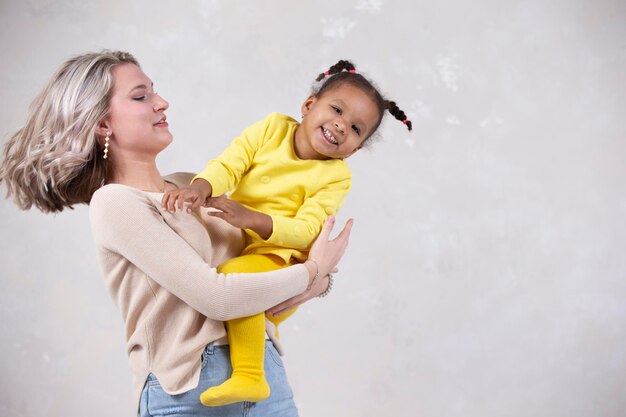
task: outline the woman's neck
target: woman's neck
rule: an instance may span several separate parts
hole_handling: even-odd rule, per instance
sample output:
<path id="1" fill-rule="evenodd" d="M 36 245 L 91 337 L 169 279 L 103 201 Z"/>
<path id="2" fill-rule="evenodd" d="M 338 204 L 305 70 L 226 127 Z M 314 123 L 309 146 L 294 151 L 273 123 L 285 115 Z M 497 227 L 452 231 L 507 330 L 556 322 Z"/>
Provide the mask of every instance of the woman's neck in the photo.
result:
<path id="1" fill-rule="evenodd" d="M 158 170 L 155 161 L 147 161 L 115 161 L 113 172 L 110 182 L 121 184 L 141 190 L 151 192 L 163 192 L 166 184 Z"/>

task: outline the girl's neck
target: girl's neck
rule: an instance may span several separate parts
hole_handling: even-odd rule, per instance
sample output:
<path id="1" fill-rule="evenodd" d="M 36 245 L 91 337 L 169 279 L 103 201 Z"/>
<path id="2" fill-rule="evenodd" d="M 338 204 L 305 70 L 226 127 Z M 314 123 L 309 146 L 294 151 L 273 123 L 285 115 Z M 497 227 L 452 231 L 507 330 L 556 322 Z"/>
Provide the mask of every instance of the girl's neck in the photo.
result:
<path id="1" fill-rule="evenodd" d="M 113 172 L 110 182 L 121 184 L 144 191 L 153 192 L 163 192 L 165 187 L 166 183 L 157 169 L 155 161 L 123 160 L 125 161 L 115 161 Z"/>

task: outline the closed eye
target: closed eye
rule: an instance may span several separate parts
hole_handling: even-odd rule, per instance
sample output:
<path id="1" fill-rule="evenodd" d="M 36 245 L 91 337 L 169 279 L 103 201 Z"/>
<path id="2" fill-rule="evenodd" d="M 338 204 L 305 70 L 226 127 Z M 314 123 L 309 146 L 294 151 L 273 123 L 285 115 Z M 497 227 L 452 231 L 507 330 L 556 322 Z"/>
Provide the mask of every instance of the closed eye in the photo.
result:
<path id="1" fill-rule="evenodd" d="M 356 135 L 360 135 L 360 130 L 356 125 L 352 125 L 352 129 L 358 134 Z"/>
<path id="2" fill-rule="evenodd" d="M 338 114 L 342 114 L 342 112 L 341 108 L 340 108 L 336 106 L 331 105 L 331 106 L 336 113 Z"/>
<path id="3" fill-rule="evenodd" d="M 147 96 L 146 95 L 142 95 L 144 96 L 134 97 L 133 100 L 139 101 L 143 101 L 147 99 Z"/>

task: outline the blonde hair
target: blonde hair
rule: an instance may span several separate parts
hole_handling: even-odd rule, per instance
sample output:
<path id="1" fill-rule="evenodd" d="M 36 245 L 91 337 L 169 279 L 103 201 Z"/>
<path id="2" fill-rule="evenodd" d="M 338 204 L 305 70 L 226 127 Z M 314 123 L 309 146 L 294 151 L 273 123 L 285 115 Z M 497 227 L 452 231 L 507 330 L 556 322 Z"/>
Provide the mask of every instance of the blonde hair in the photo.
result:
<path id="1" fill-rule="evenodd" d="M 94 192 L 107 181 L 109 173 L 109 165 L 102 157 L 103 146 L 98 143 L 96 132 L 99 123 L 108 113 L 114 83 L 112 72 L 114 66 L 126 63 L 139 64 L 133 56 L 126 52 L 105 50 L 101 52 L 78 55 L 65 62 L 31 104 L 26 124 L 5 144 L 0 172 L 0 183 L 5 182 L 7 187 L 6 198 L 11 198 L 20 209 L 29 209 L 34 205 L 43 212 L 59 212 L 66 208 L 73 208 L 72 204 L 89 203 Z"/>

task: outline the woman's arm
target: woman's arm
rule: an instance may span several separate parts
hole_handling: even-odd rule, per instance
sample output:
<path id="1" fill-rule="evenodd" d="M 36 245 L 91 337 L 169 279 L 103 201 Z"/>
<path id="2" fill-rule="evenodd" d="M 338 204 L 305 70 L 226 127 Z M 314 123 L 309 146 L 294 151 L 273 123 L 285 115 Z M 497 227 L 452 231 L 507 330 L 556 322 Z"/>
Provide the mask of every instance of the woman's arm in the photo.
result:
<path id="1" fill-rule="evenodd" d="M 98 246 L 122 256 L 163 287 L 206 316 L 218 320 L 226 320 L 258 313 L 300 293 L 306 292 L 307 287 L 316 288 L 309 285 L 314 275 L 313 265 L 298 265 L 273 272 L 250 274 L 219 274 L 182 238 L 166 223 L 161 213 L 143 193 L 121 185 L 108 185 L 95 193 L 90 205 L 90 215 L 94 237 Z M 340 242 L 331 241 L 323 245 L 324 251 L 319 254 L 321 258 L 317 260 L 322 275 L 333 269 L 343 253 L 342 246 L 347 237 Z M 201 224 L 196 223 L 200 231 L 206 233 Z M 187 221 L 197 222 L 191 215 Z"/>
<path id="2" fill-rule="evenodd" d="M 122 185 L 108 185 L 95 193 L 90 205 L 90 215 L 94 237 L 98 245 L 125 258 L 161 286 L 204 315 L 217 320 L 226 320 L 258 313 L 288 298 L 305 291 L 308 284 L 308 270 L 301 265 L 269 273 L 224 275 L 216 272 L 192 247 L 167 224 L 159 211 L 143 193 Z M 206 233 L 202 225 L 193 217 L 186 214 L 177 214 L 186 217 L 192 233 Z"/>

